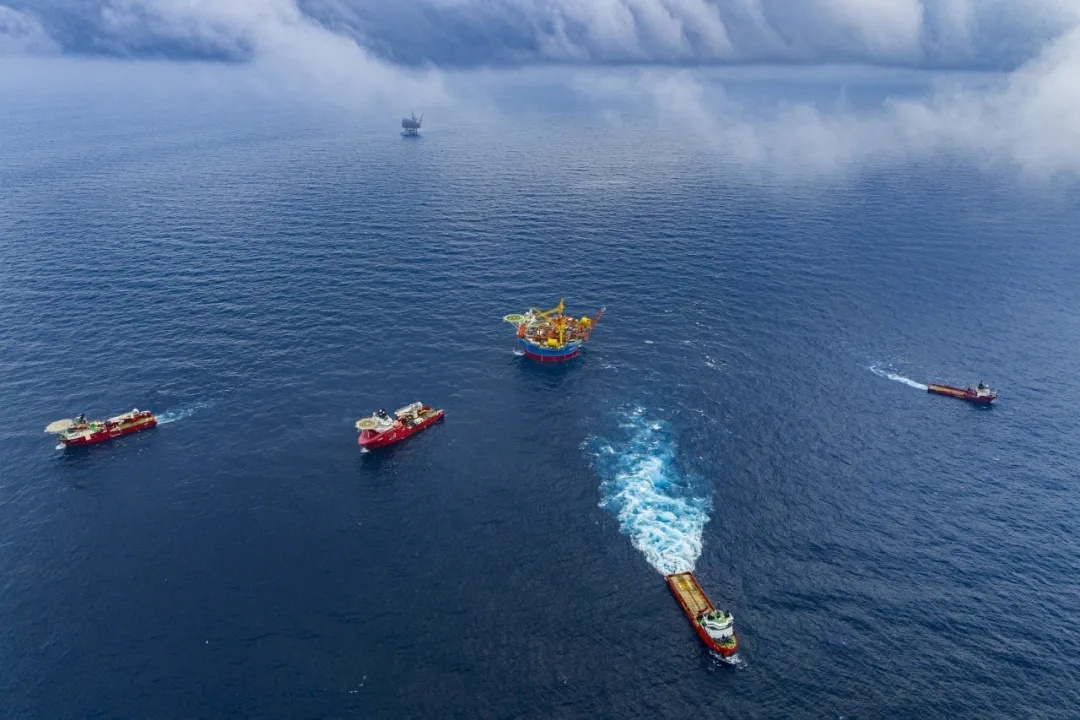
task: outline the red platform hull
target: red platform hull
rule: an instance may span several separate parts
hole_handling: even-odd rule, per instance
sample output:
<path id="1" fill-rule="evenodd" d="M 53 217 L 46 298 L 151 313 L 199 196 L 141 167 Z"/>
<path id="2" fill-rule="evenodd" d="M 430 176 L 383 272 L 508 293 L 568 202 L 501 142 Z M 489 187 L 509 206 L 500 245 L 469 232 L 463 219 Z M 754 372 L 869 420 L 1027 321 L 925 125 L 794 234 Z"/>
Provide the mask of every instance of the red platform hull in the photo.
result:
<path id="1" fill-rule="evenodd" d="M 393 444 L 398 442 L 425 429 L 443 418 L 446 413 L 442 410 L 437 410 L 420 422 L 408 427 L 398 425 L 388 430 L 381 432 L 370 430 L 363 430 L 358 439 L 358 444 L 365 449 L 372 449 Z"/>
<path id="2" fill-rule="evenodd" d="M 524 354 L 531 359 L 540 362 L 547 362 L 551 363 L 556 362 L 565 362 L 578 356 L 580 352 L 580 348 L 570 353 L 569 354 L 556 356 L 552 355 L 542 355 L 531 352 L 528 350 L 524 350 Z"/>
<path id="3" fill-rule="evenodd" d="M 101 429 L 94 432 L 86 432 L 71 438 L 59 438 L 61 444 L 65 446 L 75 446 L 95 444 L 132 434 L 157 426 L 157 419 L 151 412 L 141 413 L 141 414 L 130 420 L 122 423 L 111 423 L 105 420 L 99 423 Z"/>
<path id="4" fill-rule="evenodd" d="M 979 404 L 984 404 L 988 405 L 997 399 L 997 392 L 992 392 L 985 395 L 978 395 L 976 388 L 961 388 L 939 384 L 930 384 L 927 388 L 928 393 L 943 395 L 960 399 Z"/>

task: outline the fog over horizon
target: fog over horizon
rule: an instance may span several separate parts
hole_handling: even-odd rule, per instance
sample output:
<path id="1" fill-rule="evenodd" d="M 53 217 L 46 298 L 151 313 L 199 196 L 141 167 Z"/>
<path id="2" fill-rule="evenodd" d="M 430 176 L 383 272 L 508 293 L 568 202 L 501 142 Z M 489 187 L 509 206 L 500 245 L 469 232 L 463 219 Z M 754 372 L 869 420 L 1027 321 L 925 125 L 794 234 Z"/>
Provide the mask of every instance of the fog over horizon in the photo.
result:
<path id="1" fill-rule="evenodd" d="M 11 90 L 73 82 L 92 85 L 107 65 L 135 63 L 148 73 L 171 64 L 220 65 L 259 78 L 271 92 L 357 112 L 386 107 L 496 110 L 484 97 L 491 80 L 557 83 L 616 125 L 626 104 L 653 113 L 657 121 L 751 166 L 831 172 L 877 158 L 909 159 L 941 152 L 955 152 L 1036 177 L 1080 174 L 1080 3 L 1073 0 L 881 0 L 875 3 L 847 0 L 421 0 L 410 3 L 372 3 L 345 0 L 0 0 L 0 80 Z M 827 102 L 779 95 L 768 109 L 749 108 L 725 88 L 728 78 L 760 66 L 795 79 L 850 72 L 851 66 L 865 66 L 860 83 L 887 82 L 891 67 L 928 71 L 925 89 L 917 95 L 887 94 L 871 105 L 849 106 L 839 94 Z"/>

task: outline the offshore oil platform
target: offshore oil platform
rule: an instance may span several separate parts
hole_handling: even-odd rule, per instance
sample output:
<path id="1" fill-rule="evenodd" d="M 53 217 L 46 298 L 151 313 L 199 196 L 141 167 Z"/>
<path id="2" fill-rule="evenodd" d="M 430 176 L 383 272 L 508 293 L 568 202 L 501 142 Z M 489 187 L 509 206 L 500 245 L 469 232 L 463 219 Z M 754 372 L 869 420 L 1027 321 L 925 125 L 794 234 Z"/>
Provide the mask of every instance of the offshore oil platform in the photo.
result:
<path id="1" fill-rule="evenodd" d="M 606 310 L 603 308 L 592 318 L 583 315 L 580 319 L 564 314 L 564 300 L 560 299 L 559 304 L 551 310 L 543 311 L 533 307 L 523 314 L 511 314 L 504 316 L 503 321 L 516 326 L 518 339 L 525 356 L 540 362 L 560 362 L 575 358 Z"/>
<path id="2" fill-rule="evenodd" d="M 423 114 L 418 118 L 416 117 L 414 112 L 408 117 L 402 119 L 401 126 L 403 129 L 401 135 L 407 137 L 415 137 L 419 136 L 419 131 L 422 122 Z"/>

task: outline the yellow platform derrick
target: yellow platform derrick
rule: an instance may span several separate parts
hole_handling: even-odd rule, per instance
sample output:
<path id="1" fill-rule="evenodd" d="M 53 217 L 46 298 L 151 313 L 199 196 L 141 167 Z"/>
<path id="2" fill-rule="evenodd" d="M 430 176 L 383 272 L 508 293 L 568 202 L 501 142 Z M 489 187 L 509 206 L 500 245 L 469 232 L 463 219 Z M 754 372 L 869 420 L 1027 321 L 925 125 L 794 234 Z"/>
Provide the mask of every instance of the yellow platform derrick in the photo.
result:
<path id="1" fill-rule="evenodd" d="M 558 316 L 562 315 L 564 308 L 564 298 L 561 298 L 559 304 L 554 308 L 550 310 L 544 311 L 534 308 L 530 310 L 537 319 L 547 319 L 553 315 Z"/>

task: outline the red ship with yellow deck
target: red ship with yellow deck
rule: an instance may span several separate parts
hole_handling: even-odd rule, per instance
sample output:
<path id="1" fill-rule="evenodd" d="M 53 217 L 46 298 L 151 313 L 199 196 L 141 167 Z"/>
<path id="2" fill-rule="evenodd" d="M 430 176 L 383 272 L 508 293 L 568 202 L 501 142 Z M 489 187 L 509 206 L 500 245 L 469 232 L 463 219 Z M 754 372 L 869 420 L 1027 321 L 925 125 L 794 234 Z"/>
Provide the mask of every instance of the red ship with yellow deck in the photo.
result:
<path id="1" fill-rule="evenodd" d="M 703 590 L 692 572 L 682 572 L 667 575 L 666 579 L 668 584 L 701 640 L 709 649 L 725 658 L 732 656 L 738 650 L 738 638 L 734 630 L 734 618 L 729 612 L 715 608 Z"/>
<path id="2" fill-rule="evenodd" d="M 981 382 L 975 387 L 962 388 L 940 384 L 928 384 L 927 389 L 928 393 L 943 395 L 965 400 L 978 404 L 990 404 L 999 397 L 997 393 Z"/>

